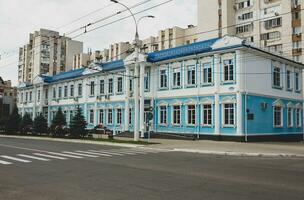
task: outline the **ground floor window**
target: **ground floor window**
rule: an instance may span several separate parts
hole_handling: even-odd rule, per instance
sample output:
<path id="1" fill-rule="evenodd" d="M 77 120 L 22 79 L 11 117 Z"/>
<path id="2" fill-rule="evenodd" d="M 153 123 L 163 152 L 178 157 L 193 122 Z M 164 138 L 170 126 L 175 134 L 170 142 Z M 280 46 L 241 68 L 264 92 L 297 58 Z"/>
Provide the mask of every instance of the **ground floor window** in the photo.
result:
<path id="1" fill-rule="evenodd" d="M 109 124 L 113 124 L 113 110 L 111 109 L 108 110 L 107 123 Z"/>
<path id="2" fill-rule="evenodd" d="M 99 111 L 99 124 L 104 124 L 104 111 L 105 110 L 101 109 Z"/>
<path id="3" fill-rule="evenodd" d="M 224 125 L 228 126 L 232 126 L 235 125 L 235 105 L 232 103 L 227 103 L 229 104 L 225 104 L 223 105 L 224 111 Z"/>
<path id="4" fill-rule="evenodd" d="M 167 124 L 167 107 L 165 106 L 160 106 L 159 109 L 159 123 L 162 124 Z"/>
<path id="5" fill-rule="evenodd" d="M 283 118 L 282 111 L 282 107 L 276 106 L 273 109 L 273 115 L 274 127 L 282 127 L 283 125 L 282 126 Z"/>
<path id="6" fill-rule="evenodd" d="M 181 123 L 181 106 L 179 105 L 175 105 L 177 106 L 173 106 L 173 125 L 180 125 Z"/>
<path id="7" fill-rule="evenodd" d="M 187 124 L 190 125 L 196 125 L 196 106 L 194 105 L 188 105 L 187 108 Z"/>
<path id="8" fill-rule="evenodd" d="M 116 122 L 117 124 L 121 124 L 122 122 L 122 109 L 117 109 L 116 118 Z"/>
<path id="9" fill-rule="evenodd" d="M 300 109 L 296 109 L 296 125 L 297 127 L 301 127 L 302 126 L 301 117 L 302 119 L 301 115 L 302 116 L 301 114 L 302 110 Z"/>
<path id="10" fill-rule="evenodd" d="M 202 105 L 202 118 L 203 126 L 211 126 L 212 124 L 212 105 L 210 104 L 205 104 L 207 105 Z"/>
<path id="11" fill-rule="evenodd" d="M 132 122 L 132 109 L 130 107 L 129 112 L 129 123 L 131 126 Z"/>
<path id="12" fill-rule="evenodd" d="M 293 109 L 292 108 L 288 108 L 287 111 L 287 125 L 288 127 L 292 127 L 293 125 Z"/>
<path id="13" fill-rule="evenodd" d="M 94 110 L 90 110 L 89 113 L 89 122 L 90 124 L 94 124 Z"/>
<path id="14" fill-rule="evenodd" d="M 73 110 L 70 110 L 70 122 L 72 122 L 74 115 L 74 114 Z"/>

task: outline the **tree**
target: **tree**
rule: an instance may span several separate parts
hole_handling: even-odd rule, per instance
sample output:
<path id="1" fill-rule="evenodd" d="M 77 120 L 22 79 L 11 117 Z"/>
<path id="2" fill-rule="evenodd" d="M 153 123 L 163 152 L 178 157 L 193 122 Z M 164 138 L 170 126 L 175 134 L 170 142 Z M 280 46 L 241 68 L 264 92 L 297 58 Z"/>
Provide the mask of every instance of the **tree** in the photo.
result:
<path id="1" fill-rule="evenodd" d="M 66 125 L 66 121 L 65 116 L 63 113 L 61 108 L 59 108 L 54 117 L 52 121 L 51 130 L 54 136 L 59 137 L 63 137 L 65 135 L 65 131 L 64 129 Z"/>
<path id="2" fill-rule="evenodd" d="M 25 134 L 32 131 L 33 125 L 33 123 L 31 115 L 27 113 L 25 113 L 25 114 L 22 118 L 20 128 L 22 133 Z"/>
<path id="3" fill-rule="evenodd" d="M 34 119 L 34 123 L 33 127 L 34 133 L 47 133 L 48 126 L 47 121 L 43 115 L 44 114 L 41 114 Z"/>
<path id="4" fill-rule="evenodd" d="M 70 131 L 71 137 L 76 138 L 80 138 L 80 137 L 84 138 L 85 137 L 87 133 L 86 130 L 87 122 L 85 121 L 85 117 L 83 115 L 80 107 L 78 107 L 76 113 L 76 115 L 72 118 L 70 126 Z"/>
<path id="5" fill-rule="evenodd" d="M 5 127 L 5 132 L 9 134 L 16 133 L 20 130 L 21 116 L 19 114 L 18 109 L 15 105 L 15 107 L 11 115 L 10 114 L 6 122 Z"/>

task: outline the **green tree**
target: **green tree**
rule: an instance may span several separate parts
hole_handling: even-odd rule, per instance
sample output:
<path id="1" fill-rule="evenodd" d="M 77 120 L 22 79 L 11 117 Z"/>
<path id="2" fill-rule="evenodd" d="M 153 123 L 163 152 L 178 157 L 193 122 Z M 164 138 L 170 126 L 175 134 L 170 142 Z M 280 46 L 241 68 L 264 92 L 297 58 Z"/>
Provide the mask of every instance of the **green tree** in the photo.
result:
<path id="1" fill-rule="evenodd" d="M 72 118 L 70 126 L 70 131 L 71 137 L 76 138 L 80 138 L 80 137 L 84 138 L 85 137 L 87 133 L 86 129 L 87 123 L 85 120 L 85 117 L 83 115 L 80 107 L 78 107 L 76 113 L 76 115 Z"/>
<path id="2" fill-rule="evenodd" d="M 33 129 L 35 134 L 36 133 L 40 133 L 38 134 L 47 133 L 48 126 L 47 121 L 43 115 L 44 114 L 41 114 L 37 116 L 34 120 Z"/>
<path id="3" fill-rule="evenodd" d="M 65 116 L 63 113 L 61 108 L 59 108 L 54 117 L 52 121 L 51 130 L 54 136 L 57 137 L 63 137 L 65 135 L 65 131 L 64 129 L 66 125 L 66 121 Z"/>
<path id="4" fill-rule="evenodd" d="M 25 134 L 32 131 L 33 123 L 31 115 L 29 113 L 25 113 L 25 114 L 22 118 L 20 128 L 22 133 Z"/>
<path id="5" fill-rule="evenodd" d="M 20 129 L 21 117 L 19 114 L 18 109 L 15 105 L 15 107 L 11 115 L 10 114 L 6 122 L 5 127 L 5 132 L 9 134 L 17 133 Z"/>

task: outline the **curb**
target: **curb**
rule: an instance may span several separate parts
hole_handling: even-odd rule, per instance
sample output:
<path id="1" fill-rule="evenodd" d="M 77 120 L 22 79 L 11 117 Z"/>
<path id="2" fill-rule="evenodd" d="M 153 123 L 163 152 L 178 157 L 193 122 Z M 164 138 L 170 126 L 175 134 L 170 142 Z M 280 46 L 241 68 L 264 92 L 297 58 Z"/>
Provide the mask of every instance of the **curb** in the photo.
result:
<path id="1" fill-rule="evenodd" d="M 241 152 L 223 151 L 215 151 L 203 150 L 185 149 L 174 148 L 173 151 L 179 152 L 192 153 L 196 153 L 208 155 L 212 155 L 229 156 L 250 157 L 256 157 L 275 158 L 304 158 L 304 155 L 302 154 L 295 154 L 277 153 L 259 153 Z"/>
<path id="2" fill-rule="evenodd" d="M 32 136 L 14 136 L 0 135 L 0 138 L 9 138 L 22 139 L 35 140 L 46 141 L 63 142 L 81 144 L 86 144 L 103 145 L 108 146 L 125 147 L 133 148 L 140 147 L 144 147 L 144 145 L 128 144 L 117 143 L 105 142 L 99 141 L 101 142 L 95 141 L 87 141 L 76 139 L 68 139 L 52 138 L 30 137 Z"/>

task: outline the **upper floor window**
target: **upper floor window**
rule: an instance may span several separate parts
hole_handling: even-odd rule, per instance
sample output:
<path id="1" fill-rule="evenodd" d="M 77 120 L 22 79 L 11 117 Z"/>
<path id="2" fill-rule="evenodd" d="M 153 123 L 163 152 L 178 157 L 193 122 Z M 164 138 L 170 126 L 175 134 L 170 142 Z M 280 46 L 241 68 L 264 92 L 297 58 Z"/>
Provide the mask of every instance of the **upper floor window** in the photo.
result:
<path id="1" fill-rule="evenodd" d="M 41 94 L 41 90 L 38 90 L 37 99 L 38 103 L 39 102 L 41 97 L 40 98 Z"/>
<path id="2" fill-rule="evenodd" d="M 173 87 L 180 87 L 181 85 L 181 69 L 179 68 L 173 68 L 173 77 L 172 75 L 173 81 L 172 81 L 173 83 Z"/>
<path id="3" fill-rule="evenodd" d="M 248 7 L 252 6 L 251 5 L 251 0 L 246 0 L 244 1 L 243 1 L 237 4 L 238 6 L 237 7 L 238 9 L 242 9 Z"/>
<path id="4" fill-rule="evenodd" d="M 100 80 L 100 94 L 104 94 L 105 92 L 105 84 L 104 80 Z"/>
<path id="5" fill-rule="evenodd" d="M 95 85 L 94 81 L 91 81 L 90 86 L 90 94 L 92 97 L 95 93 Z"/>
<path id="6" fill-rule="evenodd" d="M 48 94 L 49 90 L 47 88 L 45 91 L 45 99 L 48 99 Z"/>
<path id="7" fill-rule="evenodd" d="M 145 73 L 144 80 L 144 85 L 145 91 L 149 91 L 150 87 L 150 73 Z"/>
<path id="8" fill-rule="evenodd" d="M 242 33 L 249 32 L 253 30 L 253 24 L 247 24 L 249 25 L 245 25 L 237 27 L 236 28 L 236 32 L 237 34 Z"/>
<path id="9" fill-rule="evenodd" d="M 122 77 L 118 77 L 117 80 L 117 93 L 122 93 L 123 91 L 123 78 Z"/>
<path id="10" fill-rule="evenodd" d="M 82 84 L 80 84 L 82 83 L 78 84 L 78 96 L 82 96 Z"/>
<path id="11" fill-rule="evenodd" d="M 273 19 L 265 21 L 264 24 L 265 29 L 269 29 L 278 27 L 282 26 L 282 19 L 281 17 L 279 18 Z"/>
<path id="12" fill-rule="evenodd" d="M 108 93 L 111 94 L 113 93 L 113 78 L 109 78 L 111 79 L 108 79 Z"/>
<path id="13" fill-rule="evenodd" d="M 70 97 L 74 97 L 74 85 L 70 85 Z"/>
<path id="14" fill-rule="evenodd" d="M 286 79 L 287 89 L 290 90 L 292 89 L 291 72 L 292 71 L 288 70 L 286 72 Z"/>
<path id="15" fill-rule="evenodd" d="M 58 98 L 61 98 L 62 96 L 62 87 L 59 87 L 58 90 Z"/>
<path id="16" fill-rule="evenodd" d="M 228 60 L 224 60 L 223 63 L 224 61 L 224 81 L 227 82 L 234 81 L 234 64 L 232 59 Z"/>
<path id="17" fill-rule="evenodd" d="M 68 86 L 64 86 L 64 97 L 67 98 L 68 94 Z"/>
<path id="18" fill-rule="evenodd" d="M 168 78 L 167 71 L 166 69 L 162 69 L 161 71 L 160 69 L 160 89 L 164 89 L 168 87 Z"/>
<path id="19" fill-rule="evenodd" d="M 203 84 L 208 84 L 212 83 L 212 68 L 211 63 L 205 63 L 204 65 L 203 63 L 203 68 L 202 73 L 203 71 L 203 76 L 202 78 Z"/>
<path id="20" fill-rule="evenodd" d="M 277 87 L 281 88 L 281 69 L 278 67 L 274 67 L 273 70 L 273 86 L 276 87 Z"/>
<path id="21" fill-rule="evenodd" d="M 194 66 L 188 66 L 187 69 L 187 85 L 190 85 L 191 86 L 196 84 L 196 67 Z"/>
<path id="22" fill-rule="evenodd" d="M 56 99 L 56 88 L 53 88 L 53 99 Z"/>
<path id="23" fill-rule="evenodd" d="M 295 89 L 298 93 L 301 89 L 300 82 L 300 77 L 299 72 L 295 72 Z"/>
<path id="24" fill-rule="evenodd" d="M 283 125 L 283 114 L 282 112 L 283 108 L 279 106 L 274 106 L 273 109 L 273 117 L 274 127 L 282 127 Z"/>
<path id="25" fill-rule="evenodd" d="M 32 91 L 30 91 L 29 94 L 29 101 L 32 102 Z"/>

